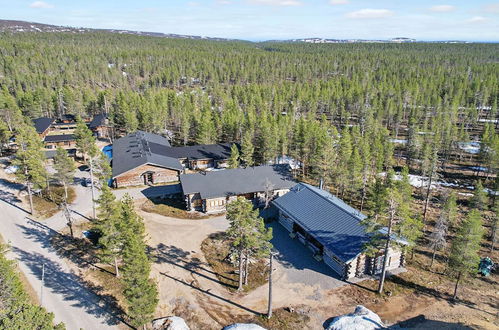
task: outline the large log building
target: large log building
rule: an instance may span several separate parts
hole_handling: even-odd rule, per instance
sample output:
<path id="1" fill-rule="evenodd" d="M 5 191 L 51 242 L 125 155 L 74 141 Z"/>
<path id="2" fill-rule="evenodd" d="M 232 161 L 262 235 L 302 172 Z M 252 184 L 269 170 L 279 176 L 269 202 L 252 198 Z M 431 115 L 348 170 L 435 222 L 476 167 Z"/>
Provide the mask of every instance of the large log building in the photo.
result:
<path id="1" fill-rule="evenodd" d="M 140 131 L 138 131 L 116 140 L 113 145 L 112 174 L 113 184 L 116 188 L 120 187 L 155 184 L 173 182 L 178 180 L 178 175 L 184 170 L 178 159 L 167 156 L 164 151 L 171 146 L 169 141 L 165 138 L 158 135 Z"/>
<path id="2" fill-rule="evenodd" d="M 322 260 L 338 274 L 342 279 L 349 279 L 366 275 L 378 275 L 381 271 L 385 254 L 381 253 L 374 257 L 368 257 L 363 252 L 364 244 L 369 241 L 369 236 L 361 222 L 366 216 L 361 213 L 330 193 L 305 183 L 299 183 L 283 196 L 278 198 L 272 202 L 279 212 L 279 223 L 290 232 L 290 237 L 298 240 L 310 249 L 314 257 L 318 260 Z M 392 270 L 401 267 L 404 263 L 404 255 L 400 249 L 394 247 L 390 249 L 387 264 L 387 270 Z M 395 238 L 402 244 L 406 244 L 402 239 Z"/>

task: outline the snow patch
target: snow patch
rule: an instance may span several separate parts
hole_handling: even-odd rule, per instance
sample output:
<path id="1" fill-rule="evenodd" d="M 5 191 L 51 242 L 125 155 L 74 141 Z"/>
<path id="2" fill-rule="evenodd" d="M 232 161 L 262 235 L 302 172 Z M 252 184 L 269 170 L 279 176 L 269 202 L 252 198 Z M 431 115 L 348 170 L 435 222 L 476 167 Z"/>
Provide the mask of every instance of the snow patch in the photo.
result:
<path id="1" fill-rule="evenodd" d="M 407 144 L 407 140 L 405 139 L 390 139 L 389 141 L 393 143 L 400 144 Z"/>
<path id="2" fill-rule="evenodd" d="M 458 142 L 458 146 L 459 148 L 467 153 L 474 154 L 478 154 L 480 151 L 480 142 Z"/>

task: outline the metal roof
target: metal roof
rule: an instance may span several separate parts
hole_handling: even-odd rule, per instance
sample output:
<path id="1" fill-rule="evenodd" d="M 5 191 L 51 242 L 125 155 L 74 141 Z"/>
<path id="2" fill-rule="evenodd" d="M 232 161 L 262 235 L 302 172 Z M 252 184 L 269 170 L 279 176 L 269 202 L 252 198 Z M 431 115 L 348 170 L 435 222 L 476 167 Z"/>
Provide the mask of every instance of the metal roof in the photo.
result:
<path id="1" fill-rule="evenodd" d="M 157 152 L 156 148 L 160 147 L 165 149 L 170 147 L 169 141 L 164 137 L 154 134 L 142 131 L 138 131 L 118 139 L 113 144 L 112 178 L 114 178 L 135 168 L 147 164 L 182 171 L 183 168 L 178 159 L 165 156 Z M 150 147 L 156 144 L 155 148 Z"/>
<path id="2" fill-rule="evenodd" d="M 264 166 L 251 167 L 245 168 L 229 169 L 218 171 L 189 174 L 180 175 L 180 180 L 184 194 L 189 194 L 200 193 L 201 199 L 240 195 L 248 193 L 261 192 L 265 191 L 267 179 L 272 185 L 274 190 L 283 189 L 288 189 L 297 184 L 291 178 L 288 165 L 266 165 Z"/>
<path id="3" fill-rule="evenodd" d="M 96 128 L 100 126 L 104 126 L 106 123 L 107 115 L 102 113 L 94 116 L 92 120 L 89 124 L 89 128 L 94 129 L 92 128 Z"/>
<path id="4" fill-rule="evenodd" d="M 360 222 L 367 217 L 361 213 L 330 193 L 305 183 L 300 183 L 295 186 L 286 194 L 273 201 L 274 205 L 283 211 L 288 215 L 299 225 L 305 229 L 308 233 L 345 263 L 349 262 L 362 252 L 363 246 L 369 239 L 364 227 Z"/>
<path id="5" fill-rule="evenodd" d="M 233 143 L 219 143 L 221 144 L 198 145 L 178 147 L 174 147 L 162 150 L 162 153 L 166 156 L 173 157 L 179 159 L 186 158 L 190 160 L 211 159 L 219 160 L 220 159 L 229 159 L 231 152 L 231 147 Z"/>
<path id="6" fill-rule="evenodd" d="M 44 139 L 45 142 L 61 142 L 74 141 L 75 139 L 75 135 L 73 134 L 63 134 L 61 135 L 47 135 Z"/>
<path id="7" fill-rule="evenodd" d="M 41 134 L 43 133 L 53 124 L 54 120 L 53 118 L 45 117 L 39 117 L 41 118 L 34 119 L 33 122 L 37 133 Z"/>

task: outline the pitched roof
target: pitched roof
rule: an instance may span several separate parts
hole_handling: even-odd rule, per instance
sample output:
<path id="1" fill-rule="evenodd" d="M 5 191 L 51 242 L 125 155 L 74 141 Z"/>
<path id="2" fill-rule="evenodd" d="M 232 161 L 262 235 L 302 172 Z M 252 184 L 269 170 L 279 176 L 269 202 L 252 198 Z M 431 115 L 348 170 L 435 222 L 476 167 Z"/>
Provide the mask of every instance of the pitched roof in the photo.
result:
<path id="1" fill-rule="evenodd" d="M 244 168 L 230 169 L 192 174 L 186 174 L 180 175 L 180 180 L 184 194 L 200 193 L 202 199 L 239 195 L 247 193 L 260 192 L 265 191 L 265 187 L 267 180 L 271 182 L 274 190 L 281 189 L 288 189 L 296 184 L 289 175 L 289 165 L 266 165 L 262 166 Z"/>
<path id="2" fill-rule="evenodd" d="M 52 124 L 54 121 L 54 119 L 53 118 L 45 117 L 41 117 L 33 120 L 36 131 L 40 134 L 44 133 Z"/>
<path id="3" fill-rule="evenodd" d="M 162 155 L 157 151 L 160 149 L 165 149 L 171 146 L 169 142 L 165 137 L 142 131 L 137 131 L 114 141 L 113 148 L 113 157 L 112 176 L 113 178 L 142 165 L 149 164 L 181 171 L 183 168 L 178 159 Z"/>
<path id="4" fill-rule="evenodd" d="M 89 124 L 89 128 L 96 128 L 100 126 L 104 126 L 106 123 L 107 115 L 102 113 L 94 116 L 92 120 Z"/>
<path id="5" fill-rule="evenodd" d="M 75 139 L 75 135 L 73 134 L 63 134 L 61 135 L 47 135 L 44 139 L 45 142 L 59 142 L 74 141 Z"/>
<path id="6" fill-rule="evenodd" d="M 185 158 L 192 160 L 209 159 L 229 159 L 231 152 L 231 147 L 233 143 L 222 143 L 220 144 L 198 145 L 191 146 L 177 147 L 168 148 L 163 150 L 163 153 L 167 156 L 176 158 L 180 159 Z"/>
<path id="7" fill-rule="evenodd" d="M 346 263 L 355 258 L 363 249 L 363 245 L 367 242 L 369 238 L 361 222 L 366 216 L 361 213 L 330 193 L 312 186 L 304 183 L 299 183 L 286 194 L 273 201 L 274 205 L 282 210 L 326 248 L 332 252 L 341 260 Z"/>

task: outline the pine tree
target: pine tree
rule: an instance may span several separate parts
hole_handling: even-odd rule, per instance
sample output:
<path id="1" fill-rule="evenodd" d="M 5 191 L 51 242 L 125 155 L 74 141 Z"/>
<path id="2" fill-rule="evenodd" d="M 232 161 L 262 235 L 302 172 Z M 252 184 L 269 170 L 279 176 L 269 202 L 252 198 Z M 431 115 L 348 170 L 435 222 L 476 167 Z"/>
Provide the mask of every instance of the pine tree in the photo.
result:
<path id="1" fill-rule="evenodd" d="M 46 184 L 46 172 L 44 164 L 45 156 L 43 150 L 43 144 L 35 130 L 32 126 L 27 125 L 23 125 L 17 130 L 16 141 L 19 147 L 12 165 L 18 166 L 20 168 L 16 171 L 16 175 L 19 180 L 26 183 L 30 205 L 30 213 L 33 214 L 34 210 L 32 194 L 33 187 L 43 188 Z"/>
<path id="2" fill-rule="evenodd" d="M 95 138 L 91 130 L 87 126 L 85 122 L 79 117 L 77 117 L 77 126 L 74 132 L 75 139 L 76 143 L 76 148 L 81 152 L 84 162 L 86 162 L 87 156 L 91 152 L 95 145 Z"/>
<path id="3" fill-rule="evenodd" d="M 448 224 L 446 212 L 443 209 L 440 215 L 435 224 L 433 232 L 429 236 L 429 246 L 432 250 L 432 256 L 429 268 L 431 268 L 434 262 L 435 257 L 437 251 L 442 250 L 446 245 L 446 238 L 448 230 Z"/>
<path id="4" fill-rule="evenodd" d="M 127 303 L 127 314 L 130 319 L 130 324 L 137 328 L 144 325 L 153 319 L 154 312 L 158 303 L 158 292 L 156 284 L 150 279 L 151 263 L 146 252 L 147 247 L 145 243 L 145 230 L 143 221 L 136 213 L 134 209 L 133 201 L 130 196 L 125 195 L 120 204 L 120 221 L 123 225 L 122 237 L 123 245 L 123 256 L 122 279 L 124 286 L 123 293 Z"/>
<path id="5" fill-rule="evenodd" d="M 244 133 L 241 145 L 241 155 L 240 157 L 242 162 L 245 167 L 250 167 L 254 165 L 254 148 L 252 138 L 252 134 L 249 130 Z"/>
<path id="6" fill-rule="evenodd" d="M 64 200 L 67 204 L 68 198 L 68 186 L 73 182 L 74 176 L 74 172 L 76 168 L 73 160 L 68 155 L 66 150 L 59 147 L 56 149 L 56 154 L 54 158 L 54 167 L 55 171 L 54 177 L 64 188 L 65 195 L 64 196 Z"/>
<path id="7" fill-rule="evenodd" d="M 231 147 L 231 152 L 230 156 L 228 160 L 228 167 L 231 168 L 238 168 L 240 164 L 240 160 L 239 162 L 240 156 L 239 149 L 237 145 L 238 144 L 233 143 Z"/>
<path id="8" fill-rule="evenodd" d="M 118 212 L 118 204 L 114 195 L 110 188 L 106 186 L 104 186 L 97 202 L 98 206 L 98 216 L 94 226 L 94 229 L 100 234 L 99 243 L 102 247 L 99 255 L 102 261 L 114 264 L 115 272 L 115 276 L 119 278 L 119 260 L 121 259 L 124 242 L 122 238 L 124 229 L 125 229 Z"/>
<path id="9" fill-rule="evenodd" d="M 9 130 L 7 125 L 1 117 L 0 120 L 0 157 L 3 155 L 3 151 L 10 138 L 12 134 Z"/>
<path id="10" fill-rule="evenodd" d="M 449 258 L 449 268 L 452 274 L 454 274 L 456 278 L 456 282 L 453 296 L 453 300 L 457 298 L 458 287 L 461 280 L 470 274 L 477 270 L 480 259 L 478 254 L 483 233 L 482 221 L 480 213 L 478 210 L 471 210 L 466 218 L 463 222 L 456 236 L 452 241 L 451 250 Z"/>
<path id="11" fill-rule="evenodd" d="M 236 200 L 227 205 L 227 218 L 229 221 L 229 227 L 227 231 L 227 235 L 232 241 L 232 246 L 238 251 L 239 267 L 239 281 L 238 290 L 243 290 L 243 284 L 247 284 L 248 274 L 248 261 L 250 256 L 255 254 L 259 256 L 264 255 L 270 251 L 271 245 L 269 241 L 272 237 L 272 233 L 271 229 L 266 229 L 262 218 L 258 214 L 258 210 L 253 210 L 253 204 L 248 200 L 239 196 Z"/>

